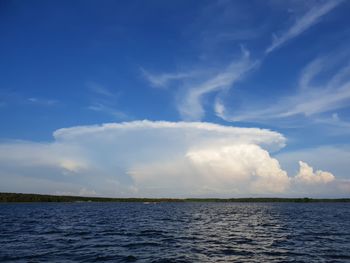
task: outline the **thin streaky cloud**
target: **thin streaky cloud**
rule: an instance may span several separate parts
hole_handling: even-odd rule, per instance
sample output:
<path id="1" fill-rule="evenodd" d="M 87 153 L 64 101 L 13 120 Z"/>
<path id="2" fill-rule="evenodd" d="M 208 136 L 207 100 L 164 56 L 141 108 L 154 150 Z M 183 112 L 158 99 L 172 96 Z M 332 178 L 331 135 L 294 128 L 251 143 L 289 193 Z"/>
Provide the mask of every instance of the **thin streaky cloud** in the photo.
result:
<path id="1" fill-rule="evenodd" d="M 228 114 L 226 109 L 221 100 L 216 100 L 216 112 L 218 116 L 228 121 L 246 121 L 269 122 L 273 119 L 284 119 L 294 117 L 299 115 L 303 115 L 307 117 L 348 107 L 350 99 L 350 65 L 344 65 L 337 71 L 333 75 L 330 79 L 321 85 L 311 85 L 311 82 L 315 82 L 324 70 L 329 68 L 329 65 L 337 65 L 337 61 L 332 61 L 331 57 L 324 57 L 322 58 L 317 58 L 306 66 L 302 71 L 299 83 L 302 87 L 298 87 L 296 94 L 282 98 L 279 102 L 272 106 L 267 105 L 263 108 L 261 108 L 238 111 L 234 115 Z"/>
<path id="2" fill-rule="evenodd" d="M 127 114 L 110 106 L 100 103 L 95 103 L 87 107 L 87 109 L 97 112 L 100 112 L 108 114 L 114 116 L 115 118 L 125 120 L 123 119 L 128 119 L 129 117 Z"/>
<path id="3" fill-rule="evenodd" d="M 244 121 L 263 122 L 267 123 L 273 120 L 281 120 L 295 117 L 299 115 L 309 117 L 319 114 L 328 112 L 346 107 L 350 99 L 350 84 L 348 83 L 336 91 L 330 90 L 319 91 L 315 90 L 306 94 L 304 93 L 297 94 L 293 96 L 284 98 L 274 106 L 265 106 L 267 107 L 248 111 L 238 112 L 235 114 L 231 114 L 227 113 L 227 110 L 221 102 L 216 102 L 220 105 L 215 108 L 220 108 L 220 111 L 216 111 L 218 116 L 227 121 Z"/>
<path id="4" fill-rule="evenodd" d="M 1 99 L 0 102 L 0 106 L 23 105 L 44 106 L 51 107 L 49 106 L 54 106 L 60 103 L 60 101 L 56 99 L 46 98 L 44 97 L 28 96 L 24 93 L 13 90 L 0 90 L 0 95 Z"/>
<path id="5" fill-rule="evenodd" d="M 226 90 L 232 88 L 233 84 L 239 80 L 247 73 L 257 66 L 259 63 L 259 61 L 252 61 L 250 58 L 250 53 L 242 47 L 242 57 L 238 60 L 231 62 L 229 66 L 223 71 L 211 78 L 204 81 L 200 84 L 196 86 L 188 88 L 187 91 L 178 104 L 178 110 L 183 119 L 188 120 L 199 120 L 204 117 L 205 112 L 203 108 L 203 96 L 210 93 L 215 92 Z"/>
<path id="6" fill-rule="evenodd" d="M 31 97 L 27 99 L 28 102 L 32 104 L 40 105 L 45 106 L 52 106 L 58 104 L 58 100 L 48 99 L 33 97 Z"/>
<path id="7" fill-rule="evenodd" d="M 312 85 L 311 82 L 317 74 L 319 74 L 324 68 L 324 58 L 317 58 L 307 65 L 303 70 L 301 76 L 299 80 L 299 88 L 303 90 L 305 90 L 309 88 Z"/>
<path id="8" fill-rule="evenodd" d="M 334 0 L 332 1 L 327 1 L 320 5 L 314 6 L 311 10 L 306 13 L 300 18 L 296 20 L 296 21 L 286 32 L 279 36 L 274 35 L 273 41 L 271 45 L 265 50 L 266 55 L 267 54 L 282 46 L 286 42 L 296 37 L 320 21 L 320 18 L 328 13 L 344 1 L 342 0 Z"/>
<path id="9" fill-rule="evenodd" d="M 129 119 L 129 115 L 118 109 L 117 102 L 120 96 L 120 92 L 113 91 L 98 83 L 94 82 L 88 82 L 87 85 L 93 96 L 91 96 L 91 101 L 90 105 L 86 107 L 89 110 L 97 112 L 104 113 L 110 115 L 119 120 Z"/>
<path id="10" fill-rule="evenodd" d="M 217 73 L 213 74 L 209 77 L 205 77 L 203 73 L 206 70 L 198 70 L 187 73 L 172 73 L 153 75 L 143 69 L 141 69 L 147 80 L 155 87 L 167 87 L 172 81 L 181 80 L 181 85 L 184 91 L 179 95 L 176 104 L 177 109 L 183 119 L 189 121 L 195 121 L 200 120 L 204 117 L 205 113 L 203 105 L 203 100 L 204 96 L 212 93 L 230 89 L 234 83 L 241 79 L 247 73 L 259 65 L 260 61 L 251 59 L 250 52 L 241 45 L 241 57 L 238 59 L 233 61 L 224 69 Z"/>
<path id="11" fill-rule="evenodd" d="M 330 135 L 335 136 L 339 135 L 350 134 L 350 122 L 342 119 L 337 112 L 327 116 L 324 116 L 313 118 L 313 123 L 317 125 L 321 125 L 324 129 L 326 129 L 329 134 Z"/>
<path id="12" fill-rule="evenodd" d="M 187 78 L 191 78 L 195 76 L 196 74 L 195 72 L 183 73 L 172 73 L 156 74 L 152 74 L 146 70 L 142 68 L 141 69 L 141 73 L 152 86 L 158 88 L 167 88 L 169 83 L 173 81 L 186 79 Z"/>
<path id="13" fill-rule="evenodd" d="M 108 97 L 116 97 L 117 95 L 107 88 L 102 85 L 95 82 L 88 82 L 87 85 L 90 90 L 91 91 L 96 94 Z"/>
<path id="14" fill-rule="evenodd" d="M 205 114 L 203 106 L 203 96 L 209 93 L 221 91 L 229 89 L 238 80 L 257 65 L 263 62 L 264 56 L 261 60 L 251 61 L 249 51 L 242 48 L 243 55 L 240 61 L 234 61 L 224 70 L 215 76 L 206 80 L 201 76 L 202 80 L 198 81 L 200 84 L 194 87 L 191 85 L 184 94 L 178 99 L 177 108 L 182 118 L 186 120 L 199 120 L 203 118 Z M 278 37 L 274 34 L 274 41 L 265 51 L 266 55 L 278 48 L 286 42 L 302 33 L 312 26 L 320 21 L 321 17 L 328 13 L 344 0 L 335 0 L 315 6 L 294 23 L 285 33 Z M 155 87 L 167 87 L 170 82 L 174 80 L 190 80 L 195 79 L 194 73 L 173 73 L 154 75 L 142 69 L 143 74 L 148 81 Z M 322 66 L 319 61 L 316 61 L 306 69 L 300 81 L 300 90 L 309 85 L 314 76 L 318 74 Z M 295 109 L 294 112 L 278 113 L 267 109 L 268 116 L 279 115 L 280 117 L 302 113 L 308 114 L 309 109 L 313 107 L 322 107 L 323 103 L 318 106 L 311 103 L 305 103 L 305 105 L 299 105 L 300 109 Z M 214 109 L 217 116 L 227 120 L 231 120 L 225 114 L 225 108 L 218 96 L 214 104 Z M 338 101 L 338 97 L 336 95 L 333 100 Z M 262 114 L 266 113 L 265 109 L 260 112 Z M 314 101 L 312 93 L 310 100 Z"/>

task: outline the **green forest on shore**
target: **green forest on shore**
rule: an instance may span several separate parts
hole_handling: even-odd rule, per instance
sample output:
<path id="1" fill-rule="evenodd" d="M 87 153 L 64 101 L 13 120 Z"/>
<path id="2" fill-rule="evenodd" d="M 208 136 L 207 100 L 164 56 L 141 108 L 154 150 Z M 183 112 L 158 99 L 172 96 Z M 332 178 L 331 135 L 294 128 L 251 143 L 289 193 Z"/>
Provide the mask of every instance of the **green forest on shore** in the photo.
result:
<path id="1" fill-rule="evenodd" d="M 263 197 L 263 198 L 219 198 L 186 198 L 182 199 L 178 198 L 119 198 L 97 197 L 68 196 L 62 195 L 50 195 L 34 194 L 12 193 L 0 193 L 0 202 L 4 203 L 13 202 L 295 202 L 299 203 L 318 202 L 350 202 L 350 198 L 330 199 L 318 199 L 303 197 L 305 198 L 267 198 Z"/>

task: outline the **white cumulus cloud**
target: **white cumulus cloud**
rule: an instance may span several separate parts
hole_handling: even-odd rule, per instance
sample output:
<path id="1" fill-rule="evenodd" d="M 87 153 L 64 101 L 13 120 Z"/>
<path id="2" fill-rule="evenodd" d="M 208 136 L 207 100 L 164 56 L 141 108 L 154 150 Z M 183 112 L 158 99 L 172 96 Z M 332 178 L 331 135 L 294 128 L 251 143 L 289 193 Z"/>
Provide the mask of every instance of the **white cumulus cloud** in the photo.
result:
<path id="1" fill-rule="evenodd" d="M 301 161 L 299 161 L 300 168 L 298 173 L 295 177 L 294 179 L 298 182 L 300 182 L 308 184 L 326 184 L 332 182 L 335 178 L 333 174 L 320 170 L 314 171 L 313 168 L 306 163 Z"/>
<path id="2" fill-rule="evenodd" d="M 209 193 L 219 195 L 246 195 L 276 193 L 282 193 L 289 187 L 289 179 L 285 171 L 281 169 L 277 160 L 270 157 L 269 153 L 258 145 L 234 143 L 233 145 L 214 147 L 207 147 L 188 150 L 185 155 L 172 161 L 162 162 L 156 162 L 135 167 L 129 172 L 137 186 L 140 185 L 153 190 L 153 192 L 165 189 L 171 192 L 175 189 L 183 194 L 205 195 Z"/>
<path id="3" fill-rule="evenodd" d="M 61 129 L 54 132 L 54 141 L 45 143 L 23 142 L 19 141 L 0 144 L 0 191 L 16 191 L 56 193 L 65 192 L 87 195 L 124 196 L 186 197 L 193 196 L 239 196 L 287 194 L 290 189 L 291 179 L 281 167 L 277 159 L 271 157 L 270 153 L 278 150 L 285 146 L 285 137 L 279 133 L 265 129 L 251 128 L 242 128 L 199 122 L 133 121 L 134 122 L 117 123 L 89 126 L 79 126 Z M 327 180 L 326 175 L 322 172 L 322 180 Z M 321 176 L 316 172 L 314 176 Z M 23 186 L 20 182 L 27 182 Z M 307 175 L 303 172 L 303 178 Z"/>

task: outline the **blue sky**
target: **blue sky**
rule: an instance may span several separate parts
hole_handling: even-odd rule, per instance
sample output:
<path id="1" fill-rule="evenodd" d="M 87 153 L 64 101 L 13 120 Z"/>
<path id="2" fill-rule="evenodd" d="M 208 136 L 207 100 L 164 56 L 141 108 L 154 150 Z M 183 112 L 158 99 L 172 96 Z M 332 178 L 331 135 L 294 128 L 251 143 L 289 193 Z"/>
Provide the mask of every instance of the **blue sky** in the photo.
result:
<path id="1" fill-rule="evenodd" d="M 347 196 L 350 192 L 350 181 L 348 159 L 350 155 L 350 57 L 349 2 L 340 0 L 328 1 L 108 1 L 5 1 L 0 2 L 0 119 L 1 123 L 0 140 L 1 191 L 10 191 L 128 196 L 211 196 L 276 195 Z M 244 168 L 232 167 L 231 162 L 248 163 Z M 234 190 L 233 185 L 240 185 L 244 191 Z M 77 136 L 73 142 L 69 139 L 72 132 Z M 91 134 L 91 142 L 86 141 L 85 134 Z M 111 145 L 120 146 L 123 151 L 114 149 Z M 200 178 L 198 186 L 192 174 Z M 171 187 L 178 180 L 184 184 Z M 106 123 L 115 123 L 112 128 Z M 123 131 L 129 129 L 126 136 Z"/>

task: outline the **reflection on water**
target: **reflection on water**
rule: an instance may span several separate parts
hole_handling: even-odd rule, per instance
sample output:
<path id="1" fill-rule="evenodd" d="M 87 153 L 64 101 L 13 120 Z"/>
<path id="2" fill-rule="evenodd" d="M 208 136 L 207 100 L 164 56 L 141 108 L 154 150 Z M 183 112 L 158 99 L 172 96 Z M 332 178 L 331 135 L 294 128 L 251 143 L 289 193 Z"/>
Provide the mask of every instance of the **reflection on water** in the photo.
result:
<path id="1" fill-rule="evenodd" d="M 257 203 L 163 203 L 153 204 L 131 203 L 63 203 L 49 204 L 0 204 L 0 262 L 26 261 L 41 262 L 96 262 L 262 262 L 350 262 L 350 205 L 338 203 L 331 204 Z"/>

